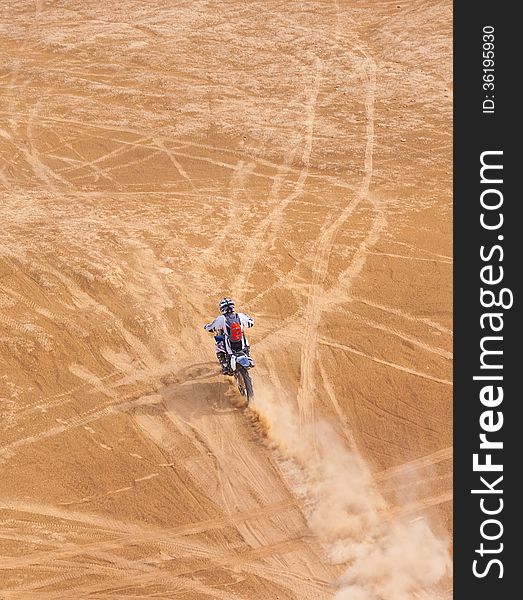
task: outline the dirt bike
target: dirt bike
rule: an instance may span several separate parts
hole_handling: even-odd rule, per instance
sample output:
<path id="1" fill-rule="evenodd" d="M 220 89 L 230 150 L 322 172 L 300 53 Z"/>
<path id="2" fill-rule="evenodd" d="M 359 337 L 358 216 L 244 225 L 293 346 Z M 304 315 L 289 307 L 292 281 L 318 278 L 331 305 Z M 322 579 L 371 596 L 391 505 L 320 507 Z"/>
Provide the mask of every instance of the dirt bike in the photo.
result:
<path id="1" fill-rule="evenodd" d="M 248 371 L 248 370 L 254 366 L 254 361 L 246 352 L 240 351 L 231 355 L 230 360 L 230 365 L 232 373 L 235 379 L 239 391 L 241 395 L 247 398 L 247 405 L 254 396 L 252 380 Z"/>
<path id="2" fill-rule="evenodd" d="M 247 406 L 254 396 L 252 380 L 247 370 L 254 367 L 254 362 L 247 351 L 243 350 L 237 351 L 230 355 L 229 359 L 226 360 L 225 348 L 223 344 L 223 336 L 219 334 L 214 336 L 217 343 L 216 350 L 222 351 L 223 361 L 220 359 L 223 374 L 234 376 L 239 391 L 242 396 L 247 398 Z M 209 330 L 211 333 L 216 334 L 216 330 Z"/>

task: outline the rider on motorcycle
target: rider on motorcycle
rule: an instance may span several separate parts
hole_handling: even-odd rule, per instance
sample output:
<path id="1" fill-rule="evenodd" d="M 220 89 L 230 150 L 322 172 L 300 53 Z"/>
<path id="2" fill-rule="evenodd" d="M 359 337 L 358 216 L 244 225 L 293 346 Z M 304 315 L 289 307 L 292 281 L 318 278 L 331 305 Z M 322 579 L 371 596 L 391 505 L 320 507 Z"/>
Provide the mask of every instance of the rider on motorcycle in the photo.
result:
<path id="1" fill-rule="evenodd" d="M 242 351 L 249 355 L 250 349 L 243 329 L 252 327 L 254 323 L 253 319 L 244 313 L 236 313 L 234 302 L 229 298 L 223 298 L 219 304 L 219 308 L 221 315 L 217 317 L 210 323 L 205 325 L 204 329 L 217 334 L 215 337 L 216 345 L 215 349 L 223 374 L 231 374 L 230 361 L 230 357 L 233 353 Z"/>

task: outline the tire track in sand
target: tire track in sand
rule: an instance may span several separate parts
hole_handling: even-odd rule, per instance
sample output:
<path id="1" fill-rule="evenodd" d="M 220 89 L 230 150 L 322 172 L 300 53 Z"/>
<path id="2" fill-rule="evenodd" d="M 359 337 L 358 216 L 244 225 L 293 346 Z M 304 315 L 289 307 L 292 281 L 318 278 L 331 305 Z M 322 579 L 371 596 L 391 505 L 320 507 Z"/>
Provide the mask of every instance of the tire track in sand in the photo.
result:
<path id="1" fill-rule="evenodd" d="M 432 375 L 425 373 L 387 361 L 381 359 L 375 356 L 367 354 L 347 345 L 331 342 L 326 340 L 320 339 L 319 342 L 322 345 L 347 351 L 362 357 L 395 369 L 402 371 L 406 373 L 442 384 L 452 386 L 453 382 L 449 380 L 432 376 Z"/>
<path id="2" fill-rule="evenodd" d="M 384 470 L 377 473 L 374 476 L 375 481 L 379 482 L 396 477 L 401 477 L 408 474 L 417 472 L 418 470 L 429 467 L 435 464 L 453 459 L 453 446 L 448 447 L 421 457 Z"/>
<path id="3" fill-rule="evenodd" d="M 60 421 L 61 424 L 33 435 L 18 439 L 0 448 L 0 459 L 10 457 L 14 451 L 20 448 L 60 434 L 77 427 L 84 425 L 111 415 L 120 412 L 139 406 L 148 405 L 157 403 L 157 399 L 145 397 L 139 397 L 141 398 L 124 401 L 101 408 L 95 409 L 74 417 L 66 421 Z"/>
<path id="4" fill-rule="evenodd" d="M 16 557 L 3 563 L 1 569 L 10 570 L 25 567 L 34 570 L 42 569 L 46 572 L 55 568 L 59 560 L 59 570 L 74 569 L 73 573 L 35 582 L 29 586 L 24 585 L 24 591 L 39 589 L 52 583 L 74 578 L 76 573 L 86 567 L 95 568 L 91 573 L 99 577 L 102 572 L 108 572 L 115 577 L 142 583 L 155 575 L 171 586 L 177 586 L 181 576 L 185 582 L 185 576 L 209 570 L 208 560 L 215 567 L 226 568 L 231 564 L 245 573 L 252 573 L 270 581 L 296 579 L 285 560 L 281 565 L 281 569 L 266 569 L 266 562 L 260 563 L 259 560 L 272 559 L 277 560 L 285 554 L 303 550 L 304 545 L 307 546 L 307 538 L 300 536 L 286 540 L 260 544 L 240 553 L 236 551 L 222 553 L 222 548 L 209 546 L 184 537 L 190 532 L 186 531 L 182 534 L 183 539 L 173 539 L 171 531 L 158 528 L 158 532 L 146 530 L 140 535 L 140 528 L 133 524 L 129 524 L 130 533 L 116 539 L 112 538 L 106 541 L 77 545 L 67 541 L 65 550 L 63 543 L 49 540 L 45 542 L 55 547 L 58 551 L 47 551 L 23 557 Z M 175 553 L 175 556 L 201 560 L 193 566 L 184 566 L 174 571 L 159 570 L 156 565 L 151 565 L 151 561 L 129 560 L 114 551 L 123 551 L 125 546 L 132 545 L 138 542 L 146 542 L 160 547 L 163 552 Z M 329 580 L 311 575 L 305 578 L 304 589 L 322 591 L 330 587 Z M 248 519 L 264 516 L 269 517 L 275 508 L 279 513 L 279 507 L 272 506 L 270 511 L 260 510 L 247 512 L 242 516 Z M 88 556 L 98 560 L 94 564 L 71 559 Z M 44 507 L 39 510 L 57 515 L 61 514 L 52 507 Z M 89 515 L 80 516 L 81 520 L 93 522 L 93 518 Z M 26 506 L 15 501 L 14 505 L 26 508 L 34 508 L 33 505 Z M 86 592 L 86 587 L 75 588 L 75 593 Z M 70 516 L 68 511 L 62 511 L 62 516 Z M 90 593 L 95 590 L 88 585 Z M 168 556 L 167 560 L 171 561 L 174 557 Z M 202 558 L 207 564 L 201 564 Z M 307 592 L 304 597 L 311 597 Z"/>
<path id="5" fill-rule="evenodd" d="M 313 273 L 305 316 L 305 335 L 302 343 L 300 384 L 297 399 L 301 425 L 310 424 L 314 419 L 313 397 L 315 385 L 314 374 L 318 342 L 318 328 L 323 313 L 324 293 L 324 283 L 327 275 L 330 256 L 335 239 L 341 227 L 363 201 L 368 200 L 371 179 L 373 174 L 374 128 L 374 108 L 376 85 L 376 63 L 365 54 L 362 67 L 366 75 L 367 87 L 365 102 L 366 122 L 366 139 L 363 181 L 355 198 L 349 202 L 338 217 L 324 231 L 319 240 L 312 269 Z M 348 289 L 365 265 L 367 248 L 375 244 L 386 221 L 380 205 L 374 201 L 377 214 L 369 233 L 357 252 L 345 274 L 345 282 Z"/>
<path id="6" fill-rule="evenodd" d="M 279 200 L 280 190 L 290 170 L 297 148 L 294 144 L 285 155 L 283 163 L 279 167 L 270 192 L 268 200 L 273 207 L 268 214 L 257 226 L 253 234 L 249 237 L 244 250 L 246 258 L 243 262 L 239 275 L 237 279 L 234 292 L 239 301 L 243 299 L 250 276 L 258 259 L 262 256 L 270 246 L 282 221 L 283 214 L 287 206 L 302 194 L 308 175 L 313 142 L 314 125 L 316 113 L 316 105 L 321 82 L 323 65 L 319 57 L 314 56 L 314 65 L 315 71 L 313 84 L 306 108 L 305 135 L 304 145 L 301 158 L 304 165 L 301 169 L 293 191 L 283 199 Z M 272 227 L 274 231 L 271 238 L 265 238 L 265 234 Z"/>

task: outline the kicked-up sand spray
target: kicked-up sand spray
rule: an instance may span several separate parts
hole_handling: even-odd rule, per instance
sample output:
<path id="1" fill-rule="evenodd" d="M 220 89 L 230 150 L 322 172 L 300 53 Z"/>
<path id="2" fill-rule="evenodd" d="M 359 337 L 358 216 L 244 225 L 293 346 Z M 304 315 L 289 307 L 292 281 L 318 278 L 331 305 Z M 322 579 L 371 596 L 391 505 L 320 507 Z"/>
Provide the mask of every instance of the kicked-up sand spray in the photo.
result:
<path id="1" fill-rule="evenodd" d="M 282 467 L 293 484 L 295 492 L 303 499 L 310 528 L 324 545 L 332 563 L 347 565 L 333 600 L 415 600 L 439 597 L 438 586 L 451 572 L 451 562 L 447 540 L 436 536 L 424 518 L 406 520 L 389 515 L 386 503 L 375 486 L 370 469 L 358 453 L 348 448 L 330 424 L 325 421 L 319 421 L 305 425 L 301 424 L 296 410 L 287 403 L 278 401 L 277 392 L 267 387 L 258 386 L 256 400 L 253 406 L 266 433 L 268 441 L 280 454 Z"/>

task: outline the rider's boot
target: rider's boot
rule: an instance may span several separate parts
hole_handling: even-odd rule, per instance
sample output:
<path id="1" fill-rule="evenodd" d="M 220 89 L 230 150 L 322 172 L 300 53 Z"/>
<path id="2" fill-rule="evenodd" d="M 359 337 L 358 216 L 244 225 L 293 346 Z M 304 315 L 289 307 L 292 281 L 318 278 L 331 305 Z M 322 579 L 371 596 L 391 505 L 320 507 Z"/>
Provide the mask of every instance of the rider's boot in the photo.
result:
<path id="1" fill-rule="evenodd" d="M 251 365 L 251 367 L 254 367 L 255 365 L 254 359 L 251 357 L 250 352 L 250 346 L 245 346 L 244 351 L 245 353 L 248 357 L 250 361 Z"/>
<path id="2" fill-rule="evenodd" d="M 220 352 L 216 354 L 221 367 L 222 373 L 222 374 L 226 375 L 230 374 L 230 369 L 228 364 L 227 357 L 225 352 Z"/>

